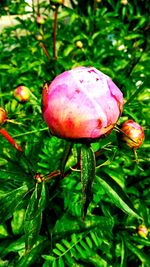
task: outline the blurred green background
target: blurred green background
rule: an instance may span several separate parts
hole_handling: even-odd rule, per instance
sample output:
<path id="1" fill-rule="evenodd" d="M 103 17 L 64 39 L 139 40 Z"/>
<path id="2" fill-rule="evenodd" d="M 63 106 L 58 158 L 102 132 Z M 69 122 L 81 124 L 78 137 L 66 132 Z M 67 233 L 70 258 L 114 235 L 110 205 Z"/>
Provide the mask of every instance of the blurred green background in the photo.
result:
<path id="1" fill-rule="evenodd" d="M 20 154 L 0 135 L 0 266 L 18 267 L 35 266 L 43 267 L 54 266 L 69 266 L 128 267 L 133 266 L 150 267 L 150 236 L 143 238 L 138 233 L 138 226 L 142 224 L 150 228 L 150 210 L 149 145 L 148 133 L 150 118 L 149 102 L 150 96 L 149 78 L 150 66 L 149 41 L 150 22 L 149 18 L 150 8 L 148 1 L 126 0 L 117 1 L 111 0 L 83 1 L 76 0 L 66 1 L 57 0 L 49 1 L 43 0 L 21 1 L 2 0 L 0 4 L 0 104 L 8 113 L 8 120 L 3 126 L 15 139 L 22 146 L 24 153 Z M 57 186 L 57 173 L 60 169 L 63 156 L 63 151 L 67 142 L 51 136 L 42 117 L 41 104 L 41 93 L 44 82 L 51 81 L 57 74 L 77 66 L 93 66 L 111 77 L 124 94 L 125 104 L 123 113 L 117 125 L 129 119 L 133 119 L 143 127 L 145 134 L 145 140 L 143 144 L 137 151 L 138 165 L 133 151 L 119 142 L 115 130 L 106 138 L 92 145 L 95 152 L 102 149 L 102 153 L 97 158 L 97 173 L 97 177 L 101 177 L 106 183 L 104 184 L 99 178 L 94 181 L 93 188 L 93 199 L 90 205 L 84 223 L 81 216 L 82 197 L 79 172 L 70 170 L 77 162 L 80 145 L 74 146 L 65 168 L 66 177 Z M 21 84 L 30 89 L 30 99 L 25 103 L 18 102 L 14 97 L 13 93 L 16 87 Z M 37 173 L 41 175 L 38 181 Z M 128 202 L 130 199 L 133 209 Z M 134 209 L 139 216 L 135 216 Z"/>

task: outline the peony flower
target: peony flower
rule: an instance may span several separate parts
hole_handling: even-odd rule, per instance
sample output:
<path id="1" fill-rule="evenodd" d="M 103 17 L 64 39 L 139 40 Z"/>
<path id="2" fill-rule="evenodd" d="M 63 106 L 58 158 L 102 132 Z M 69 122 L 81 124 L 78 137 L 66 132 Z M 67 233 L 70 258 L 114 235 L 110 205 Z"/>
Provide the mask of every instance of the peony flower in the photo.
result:
<path id="1" fill-rule="evenodd" d="M 29 100 L 30 94 L 30 92 L 28 88 L 22 85 L 21 85 L 17 87 L 14 92 L 14 96 L 17 100 L 21 102 L 25 102 Z"/>
<path id="2" fill-rule="evenodd" d="M 88 139 L 92 141 L 108 134 L 111 132 L 121 114 L 123 107 L 123 97 L 122 93 L 109 77 L 93 67 L 78 67 L 64 72 L 56 77 L 49 85 L 45 84 L 43 88 L 43 116 L 52 134 L 60 138 L 73 139 Z"/>
<path id="3" fill-rule="evenodd" d="M 124 122 L 121 127 L 121 131 L 122 131 L 126 134 L 122 134 L 122 140 L 131 148 L 137 149 L 138 148 L 141 146 L 144 140 L 144 132 L 141 126 L 132 120 L 127 120 L 129 121 Z"/>

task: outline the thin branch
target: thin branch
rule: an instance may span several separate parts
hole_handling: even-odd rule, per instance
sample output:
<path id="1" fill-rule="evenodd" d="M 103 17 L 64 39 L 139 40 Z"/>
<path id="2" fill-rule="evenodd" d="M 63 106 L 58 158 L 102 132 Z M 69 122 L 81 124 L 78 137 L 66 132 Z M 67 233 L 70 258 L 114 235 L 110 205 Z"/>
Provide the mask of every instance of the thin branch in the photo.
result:
<path id="1" fill-rule="evenodd" d="M 57 52 L 56 45 L 57 39 L 56 41 L 57 35 L 57 27 L 58 13 L 58 8 L 57 6 L 54 12 L 54 25 L 53 40 L 53 52 L 54 60 L 57 60 Z"/>

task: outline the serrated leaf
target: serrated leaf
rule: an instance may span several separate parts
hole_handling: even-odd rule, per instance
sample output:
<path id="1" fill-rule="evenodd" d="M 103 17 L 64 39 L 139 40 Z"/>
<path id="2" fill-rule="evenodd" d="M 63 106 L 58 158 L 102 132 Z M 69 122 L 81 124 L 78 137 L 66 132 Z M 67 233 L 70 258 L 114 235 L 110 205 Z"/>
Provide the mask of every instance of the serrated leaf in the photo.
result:
<path id="1" fill-rule="evenodd" d="M 39 232 L 41 227 L 42 217 L 42 211 L 43 210 L 39 209 L 39 203 L 38 188 L 36 187 L 31 196 L 25 215 L 24 227 L 25 235 L 26 250 L 30 250 L 37 240 Z"/>
<path id="2" fill-rule="evenodd" d="M 2 255 L 5 256 L 9 253 L 12 252 L 17 253 L 21 250 L 25 250 L 25 238 L 23 235 L 22 237 L 10 243 L 10 246 L 9 244 L 5 250 L 4 250 Z"/>
<path id="3" fill-rule="evenodd" d="M 92 248 L 93 246 L 90 238 L 87 236 L 85 239 L 89 247 Z"/>
<path id="4" fill-rule="evenodd" d="M 87 252 L 90 252 L 90 250 L 86 243 L 82 240 L 81 239 L 80 244 Z"/>
<path id="5" fill-rule="evenodd" d="M 75 248 L 79 253 L 82 257 L 83 258 L 85 258 L 85 256 L 83 248 L 80 247 L 80 245 L 76 245 Z"/>
<path id="6" fill-rule="evenodd" d="M 73 266 L 74 260 L 70 255 L 70 253 L 68 253 L 64 254 L 64 255 L 67 261 L 69 266 Z"/>
<path id="7" fill-rule="evenodd" d="M 38 241 L 38 242 L 31 250 L 26 252 L 26 254 L 24 254 L 18 262 L 19 263 L 16 263 L 15 267 L 28 267 L 32 265 L 30 264 L 35 264 L 36 258 L 37 260 L 37 255 L 41 255 L 42 251 L 44 251 L 46 247 L 50 245 L 50 243 L 49 242 L 44 239 L 46 238 L 40 238 Z"/>
<path id="8" fill-rule="evenodd" d="M 62 242 L 66 247 L 68 250 L 71 246 L 71 245 L 67 240 L 63 239 L 62 238 Z"/>
<path id="9" fill-rule="evenodd" d="M 135 257 L 138 257 L 140 261 L 144 264 L 146 264 L 146 266 L 149 266 L 150 260 L 149 256 L 147 255 L 132 243 L 128 243 L 130 242 L 125 240 L 126 245 L 129 250 L 137 256 Z"/>
<path id="10" fill-rule="evenodd" d="M 72 234 L 71 238 L 73 243 L 77 243 L 78 241 L 78 239 L 75 233 L 73 234 Z"/>
<path id="11" fill-rule="evenodd" d="M 57 267 L 57 261 L 56 260 L 52 262 L 52 267 Z"/>
<path id="12" fill-rule="evenodd" d="M 58 261 L 58 266 L 62 267 L 66 266 L 64 264 L 63 258 L 61 256 Z"/>
<path id="13" fill-rule="evenodd" d="M 62 252 L 56 248 L 54 248 L 53 251 L 56 255 L 61 256 L 62 254 Z"/>
<path id="14" fill-rule="evenodd" d="M 77 253 L 75 249 L 73 248 L 72 247 L 70 251 L 72 255 L 77 261 L 78 259 L 79 258 Z"/>
<path id="15" fill-rule="evenodd" d="M 50 261 L 51 262 L 55 260 L 56 258 L 54 256 L 48 255 L 42 255 L 42 259 L 43 257 L 46 261 Z"/>
<path id="16" fill-rule="evenodd" d="M 81 182 L 82 190 L 83 208 L 83 220 L 87 212 L 88 207 L 92 199 L 92 186 L 95 176 L 95 156 L 93 151 L 91 147 L 87 145 L 82 145 L 81 150 Z"/>
<path id="17" fill-rule="evenodd" d="M 127 40 L 130 40 L 138 38 L 143 38 L 143 35 L 134 33 L 132 33 L 127 36 L 125 36 L 126 41 Z"/>
<path id="18" fill-rule="evenodd" d="M 0 205 L 1 209 L 0 216 L 0 222 L 2 223 L 12 216 L 13 213 L 17 207 L 23 200 L 24 197 L 28 191 L 28 189 L 27 185 L 24 185 L 16 189 L 11 191 L 11 192 L 4 194 L 1 195 L 0 200 Z"/>
<path id="19" fill-rule="evenodd" d="M 139 237 L 135 236 L 132 236 L 132 240 L 144 246 L 146 246 L 150 247 L 150 240 Z"/>
<path id="20" fill-rule="evenodd" d="M 66 250 L 61 244 L 57 243 L 56 242 L 56 246 L 61 252 L 65 252 Z"/>
<path id="21" fill-rule="evenodd" d="M 99 246 L 99 244 L 97 240 L 97 238 L 93 232 L 91 230 L 90 234 L 92 239 L 97 247 Z"/>
<path id="22" fill-rule="evenodd" d="M 135 217 L 139 219 L 141 219 L 141 218 L 136 212 L 129 198 L 128 197 L 119 185 L 110 177 L 109 177 L 106 173 L 102 175 L 104 175 L 104 179 L 98 176 L 96 176 L 96 178 L 99 184 L 100 184 L 111 199 L 115 205 L 121 209 L 128 214 Z"/>

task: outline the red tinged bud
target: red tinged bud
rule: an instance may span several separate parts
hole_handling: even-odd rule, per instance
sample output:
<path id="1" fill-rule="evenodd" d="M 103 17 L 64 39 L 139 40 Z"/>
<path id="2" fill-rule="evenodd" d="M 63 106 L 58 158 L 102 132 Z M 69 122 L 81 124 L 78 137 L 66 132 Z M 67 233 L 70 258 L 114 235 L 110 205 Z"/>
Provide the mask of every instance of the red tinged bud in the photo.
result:
<path id="1" fill-rule="evenodd" d="M 139 148 L 142 144 L 144 140 L 144 132 L 142 127 L 138 124 L 132 120 L 127 120 L 129 121 L 124 122 L 121 127 L 121 131 L 125 134 L 121 133 L 121 139 L 131 148 L 135 149 Z"/>
<path id="2" fill-rule="evenodd" d="M 40 25 L 45 24 L 45 19 L 40 16 L 38 16 L 36 20 L 38 24 L 42 24 Z"/>
<path id="3" fill-rule="evenodd" d="M 0 108 L 0 126 L 6 122 L 7 118 L 7 113 L 1 106 Z"/>
<path id="4" fill-rule="evenodd" d="M 25 102 L 29 100 L 30 96 L 30 90 L 26 87 L 22 85 L 21 85 L 17 87 L 14 92 L 14 97 L 20 102 Z"/>
<path id="5" fill-rule="evenodd" d="M 114 127 L 121 114 L 124 103 L 122 93 L 109 77 L 93 67 L 78 67 L 71 70 L 66 71 L 59 75 L 49 84 L 44 85 L 42 94 L 43 106 L 43 116 L 52 134 L 58 137 L 74 140 L 82 140 L 84 139 L 93 141 L 110 133 Z"/>
<path id="6" fill-rule="evenodd" d="M 146 226 L 144 225 L 140 225 L 138 228 L 138 235 L 144 238 L 146 238 L 148 235 L 148 230 Z"/>

